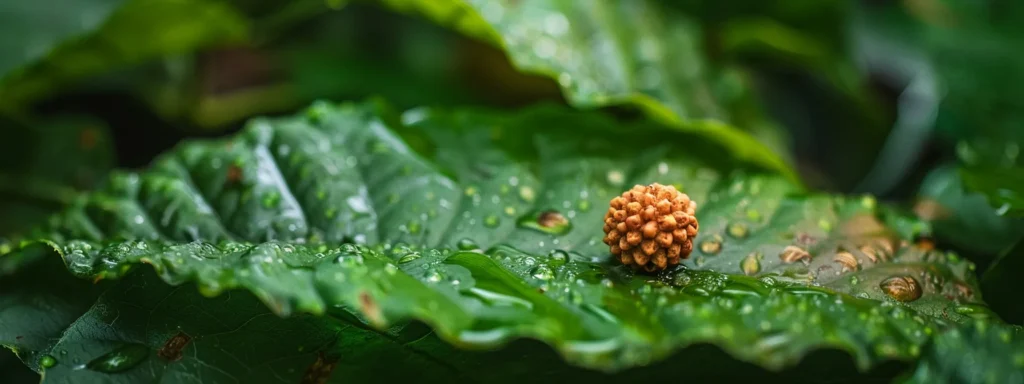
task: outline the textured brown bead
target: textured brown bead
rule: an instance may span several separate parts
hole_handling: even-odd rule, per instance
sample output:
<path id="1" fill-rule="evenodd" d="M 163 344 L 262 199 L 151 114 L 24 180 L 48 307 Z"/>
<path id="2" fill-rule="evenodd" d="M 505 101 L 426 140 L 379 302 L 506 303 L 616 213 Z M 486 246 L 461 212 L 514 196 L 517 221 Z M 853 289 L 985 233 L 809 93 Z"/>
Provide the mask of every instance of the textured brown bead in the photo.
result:
<path id="1" fill-rule="evenodd" d="M 604 242 L 610 247 L 611 253 L 625 265 L 648 272 L 660 270 L 679 263 L 681 259 L 687 258 L 694 248 L 692 243 L 698 232 L 698 222 L 694 215 L 697 206 L 687 195 L 679 192 L 673 187 L 655 183 L 646 186 L 637 185 L 612 200 L 606 214 L 603 228 L 605 233 Z"/>

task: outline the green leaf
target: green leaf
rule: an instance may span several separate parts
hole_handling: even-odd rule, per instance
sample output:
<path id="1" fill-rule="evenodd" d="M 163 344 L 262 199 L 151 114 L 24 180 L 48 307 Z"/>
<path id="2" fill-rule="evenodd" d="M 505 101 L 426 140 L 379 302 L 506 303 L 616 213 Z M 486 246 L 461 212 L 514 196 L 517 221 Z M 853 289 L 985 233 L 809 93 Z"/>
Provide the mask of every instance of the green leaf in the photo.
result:
<path id="1" fill-rule="evenodd" d="M 1019 304 L 1019 296 L 1024 288 L 1024 284 L 1014 275 L 1024 267 L 1024 235 L 1021 235 L 1018 242 L 1011 246 L 992 263 L 982 276 L 981 285 L 993 309 L 997 311 L 1003 319 L 1014 324 L 1024 324 L 1024 309 Z"/>
<path id="2" fill-rule="evenodd" d="M 990 205 L 985 196 L 966 187 L 964 179 L 969 177 L 963 170 L 952 164 L 948 164 L 930 172 L 923 181 L 918 194 L 917 213 L 928 219 L 933 227 L 932 235 L 938 240 L 969 252 L 975 262 L 986 264 L 1003 253 L 1016 242 L 1024 231 L 1024 223 L 1019 219 L 1001 215 Z"/>
<path id="3" fill-rule="evenodd" d="M 927 2 L 897 3 L 862 7 L 862 23 L 856 26 L 858 33 L 892 46 L 890 67 L 912 67 L 915 74 L 934 74 L 941 92 L 934 129 L 957 147 L 958 158 L 964 163 L 963 183 L 970 191 L 984 193 L 1001 214 L 1020 217 L 1024 211 L 1024 180 L 1020 176 L 1024 170 L 1020 149 L 1024 142 L 1024 130 L 1019 129 L 1024 119 L 1024 94 L 1017 85 L 1024 81 L 1019 68 L 1024 65 L 1024 55 L 1019 48 L 1024 42 L 1024 34 L 1019 21 L 1024 14 L 1024 6 L 1018 2 L 977 1 L 973 2 L 936 0 Z"/>
<path id="4" fill-rule="evenodd" d="M 521 340 L 494 351 L 462 350 L 443 342 L 422 323 L 411 323 L 379 331 L 369 329 L 341 308 L 321 317 L 304 314 L 280 319 L 248 292 L 236 291 L 213 298 L 202 297 L 191 285 L 173 287 L 162 284 L 152 273 L 132 274 L 106 290 L 87 312 L 67 311 L 78 317 L 65 332 L 53 330 L 50 344 L 39 354 L 52 357 L 44 370 L 47 381 L 63 382 L 102 381 L 106 382 L 193 381 L 200 377 L 204 382 L 298 382 L 318 377 L 330 383 L 377 380 L 431 382 L 451 381 L 468 382 L 513 383 L 528 380 L 547 382 L 571 380 L 606 383 L 628 380 L 668 380 L 678 376 L 677 366 L 688 366 L 687 377 L 702 381 L 726 379 L 774 379 L 804 381 L 819 379 L 823 373 L 851 378 L 875 379 L 893 376 L 892 368 L 859 375 L 846 354 L 818 351 L 795 367 L 778 375 L 729 358 L 719 349 L 702 345 L 687 348 L 668 360 L 642 368 L 611 374 L 566 365 L 547 346 L 535 341 Z M 10 323 L 12 329 L 34 327 L 30 317 L 19 317 L 22 321 Z M 109 327 L 113 316 L 118 329 Z M 182 315 L 182 307 L 195 315 Z M 105 372 L 120 369 L 115 375 Z"/>
<path id="5" fill-rule="evenodd" d="M 968 168 L 963 171 L 964 183 L 967 187 L 985 194 L 990 204 L 996 208 L 996 212 L 1001 215 L 1006 215 L 1019 218 L 1024 216 L 1024 167 L 1000 168 Z"/>
<path id="6" fill-rule="evenodd" d="M 979 383 L 1020 382 L 1024 381 L 1024 334 L 1020 326 L 1007 326 L 978 322 L 962 329 L 957 329 L 941 334 L 925 349 L 921 360 L 912 375 L 904 382 L 911 383 Z"/>
<path id="7" fill-rule="evenodd" d="M 27 268 L 12 276 L 0 275 L 0 345 L 14 352 L 25 364 L 38 372 L 52 356 L 47 357 L 48 351 L 64 330 L 71 326 L 76 319 L 87 311 L 101 292 L 98 287 L 66 274 L 54 273 L 55 268 L 61 268 L 59 260 L 51 257 L 46 259 L 34 258 L 35 263 L 26 263 Z M 28 251 L 41 256 L 53 256 L 40 247 L 32 247 Z"/>
<path id="8" fill-rule="evenodd" d="M 100 28 L 102 24 L 120 5 L 121 0 L 99 0 L 67 1 L 45 0 L 28 2 L 9 2 L 4 4 L 0 21 L 9 31 L 0 38 L 0 52 L 5 52 L 0 58 L 0 78 L 18 68 L 43 58 L 64 41 Z"/>
<path id="9" fill-rule="evenodd" d="M 723 155 L 727 151 L 702 137 L 659 129 L 650 123 L 621 124 L 602 115 L 542 107 L 509 114 L 412 110 L 398 117 L 376 104 L 332 106 L 320 102 L 298 117 L 254 120 L 242 134 L 225 139 L 192 141 L 159 158 L 147 172 L 114 174 L 103 189 L 81 200 L 35 235 L 57 251 L 74 274 L 93 279 L 119 278 L 139 264 L 148 264 L 169 284 L 195 282 L 208 297 L 237 287 L 249 290 L 278 315 L 329 314 L 342 308 L 378 331 L 416 319 L 429 325 L 439 338 L 461 348 L 494 348 L 521 337 L 541 340 L 574 365 L 612 371 L 651 364 L 690 344 L 711 343 L 737 358 L 774 370 L 793 365 L 813 349 L 826 348 L 848 352 L 859 369 L 866 370 L 886 360 L 913 360 L 932 334 L 971 317 L 991 317 L 976 291 L 972 265 L 951 254 L 909 246 L 883 224 L 873 198 L 793 194 L 798 190 L 780 177 L 756 171 L 724 173 L 744 167 Z M 638 275 L 612 263 L 600 229 L 607 202 L 634 183 L 674 184 L 697 201 L 700 232 L 693 256 L 682 266 L 655 276 Z"/>
<path id="10" fill-rule="evenodd" d="M 98 74 L 117 67 L 179 54 L 189 53 L 201 47 L 246 41 L 248 24 L 229 4 L 220 1 L 202 0 L 128 0 L 124 1 L 96 0 L 57 1 L 50 1 L 10 4 L 15 10 L 0 12 L 11 19 L 10 25 L 24 27 L 10 31 L 4 39 L 2 56 L 17 59 L 0 62 L 0 97 L 8 107 L 29 102 L 85 76 Z M 23 32 L 31 38 L 22 38 Z"/>
<path id="11" fill-rule="evenodd" d="M 779 171 L 796 180 L 795 173 L 777 153 L 725 122 L 739 123 L 758 132 L 768 142 L 780 142 L 771 135 L 760 110 L 749 103 L 746 88 L 750 88 L 750 80 L 736 75 L 729 65 L 720 69 L 705 61 L 700 25 L 680 11 L 652 1 L 600 1 L 583 3 L 570 1 L 537 1 L 533 2 L 460 0 L 436 1 L 381 0 L 386 6 L 401 12 L 418 14 L 464 33 L 504 48 L 515 66 L 527 72 L 541 74 L 557 80 L 571 105 L 586 108 L 623 104 L 639 106 L 654 118 L 677 129 L 716 138 L 727 145 L 736 156 Z M 742 111 L 731 111 L 734 101 Z"/>

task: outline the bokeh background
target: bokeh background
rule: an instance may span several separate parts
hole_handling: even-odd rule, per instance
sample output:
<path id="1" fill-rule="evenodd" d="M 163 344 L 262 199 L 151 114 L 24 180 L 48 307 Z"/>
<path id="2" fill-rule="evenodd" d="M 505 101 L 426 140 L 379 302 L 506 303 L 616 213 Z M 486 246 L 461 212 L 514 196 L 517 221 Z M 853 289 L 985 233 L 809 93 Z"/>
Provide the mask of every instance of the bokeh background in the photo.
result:
<path id="1" fill-rule="evenodd" d="M 77 193 L 89 189 L 113 167 L 139 168 L 183 139 L 227 135 L 240 129 L 248 117 L 291 113 L 317 99 L 340 101 L 382 97 L 400 109 L 418 106 L 469 106 L 510 109 L 538 103 L 571 104 L 555 77 L 519 70 L 506 50 L 458 30 L 459 15 L 431 14 L 430 1 L 216 0 L 9 0 L 0 5 L 0 237 L 33 226 Z M 1024 270 L 1024 222 L 1024 162 L 1020 154 L 1024 131 L 1024 2 L 1013 0 L 800 0 L 775 2 L 751 0 L 665 1 L 660 4 L 686 20 L 699 44 L 671 64 L 685 70 L 695 57 L 713 73 L 712 92 L 732 117 L 732 121 L 792 163 L 809 189 L 843 193 L 873 193 L 933 223 L 918 239 L 956 250 L 976 263 L 984 287 L 1012 285 L 1012 272 Z M 1024 314 L 1011 297 L 985 297 L 1008 322 L 1021 324 Z M 649 118 L 643 109 L 629 103 L 608 103 L 596 107 L 627 120 Z M 0 360 L 0 369 L 21 366 L 16 360 Z M 624 22 L 614 26 L 628 31 L 639 27 Z M 599 55 L 594 58 L 614 62 L 620 57 Z"/>

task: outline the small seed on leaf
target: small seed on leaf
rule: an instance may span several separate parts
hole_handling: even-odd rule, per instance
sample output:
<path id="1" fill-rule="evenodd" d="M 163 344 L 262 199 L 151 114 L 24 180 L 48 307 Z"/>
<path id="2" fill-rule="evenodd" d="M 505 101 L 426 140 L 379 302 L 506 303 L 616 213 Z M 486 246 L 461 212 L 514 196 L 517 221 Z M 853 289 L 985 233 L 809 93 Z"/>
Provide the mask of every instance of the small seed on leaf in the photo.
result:
<path id="1" fill-rule="evenodd" d="M 653 272 L 678 264 L 680 260 L 688 257 L 693 248 L 692 242 L 697 233 L 698 223 L 693 215 L 696 205 L 687 195 L 679 192 L 673 187 L 655 183 L 646 186 L 638 185 L 611 200 L 609 209 L 604 218 L 604 241 L 610 248 L 613 255 L 625 265 L 648 272 Z"/>

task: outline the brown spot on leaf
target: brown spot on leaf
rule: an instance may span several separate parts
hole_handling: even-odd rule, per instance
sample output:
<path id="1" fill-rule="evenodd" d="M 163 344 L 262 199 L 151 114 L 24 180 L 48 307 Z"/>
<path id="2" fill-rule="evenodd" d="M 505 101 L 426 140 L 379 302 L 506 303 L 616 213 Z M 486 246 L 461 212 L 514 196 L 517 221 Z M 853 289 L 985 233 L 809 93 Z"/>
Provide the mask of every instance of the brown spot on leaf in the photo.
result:
<path id="1" fill-rule="evenodd" d="M 158 351 L 158 356 L 168 361 L 176 361 L 182 358 L 182 351 L 190 342 L 192 338 L 183 332 L 179 332 L 167 340 L 164 344 Z"/>
<path id="2" fill-rule="evenodd" d="M 333 371 L 337 365 L 338 359 L 334 358 L 330 358 L 322 351 L 320 351 L 315 362 L 307 368 L 299 384 L 323 384 L 328 382 Z"/>
<path id="3" fill-rule="evenodd" d="M 97 128 L 89 127 L 81 131 L 79 135 L 79 147 L 84 150 L 90 150 L 94 148 L 98 141 L 99 137 L 99 132 Z"/>
<path id="4" fill-rule="evenodd" d="M 381 310 L 379 306 L 369 293 L 364 291 L 359 294 L 359 301 L 362 312 L 375 326 L 382 327 L 386 324 L 385 323 Z"/>
<path id="5" fill-rule="evenodd" d="M 233 164 L 228 167 L 227 172 L 227 182 L 232 185 L 240 183 L 243 177 L 243 172 L 242 168 L 237 165 Z"/>

